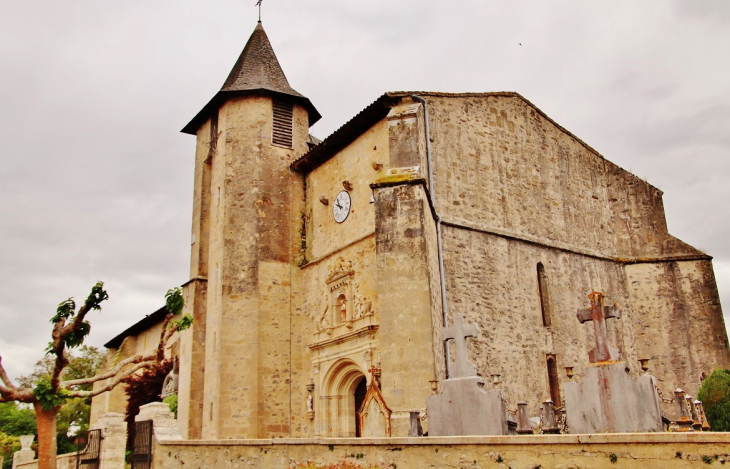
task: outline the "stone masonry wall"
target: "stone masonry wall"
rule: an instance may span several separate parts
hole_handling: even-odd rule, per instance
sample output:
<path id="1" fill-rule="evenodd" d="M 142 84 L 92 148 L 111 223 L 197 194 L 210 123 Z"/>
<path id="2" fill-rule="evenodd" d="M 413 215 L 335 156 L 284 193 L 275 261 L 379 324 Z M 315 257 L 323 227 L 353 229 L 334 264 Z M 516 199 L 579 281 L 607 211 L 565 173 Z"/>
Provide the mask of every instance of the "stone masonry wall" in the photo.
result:
<path id="1" fill-rule="evenodd" d="M 470 356 L 483 376 L 499 373 L 513 407 L 519 399 L 528 401 L 531 415 L 536 415 L 538 402 L 549 397 L 546 355 L 556 354 L 559 381 L 566 380 L 562 367 L 575 366 L 577 380 L 593 343 L 592 327 L 578 323 L 574 312 L 588 306 L 588 293 L 602 290 L 608 302 L 618 302 L 624 317 L 607 321 L 610 340 L 621 350 L 633 375 L 639 372 L 637 358 L 653 358 L 650 368 L 667 392 L 680 385 L 695 393 L 701 372 L 709 373 L 714 366 L 730 366 L 727 343 L 715 282 L 707 256 L 668 234 L 659 190 L 608 161 L 547 118 L 521 97 L 500 95 L 451 96 L 428 94 L 434 165 L 435 205 L 443 220 L 446 276 L 450 314 L 461 313 L 480 326 L 482 336 L 470 344 Z M 544 265 L 552 324 L 543 327 L 536 264 Z"/>
<path id="2" fill-rule="evenodd" d="M 730 354 L 727 335 L 718 296 L 711 262 L 706 260 L 695 261 L 633 264 L 625 267 L 629 296 L 629 303 L 634 314 L 637 352 L 643 358 L 650 358 L 650 371 L 657 377 L 658 385 L 667 394 L 680 385 L 690 395 L 695 396 L 700 385 L 701 373 L 710 374 L 713 368 L 730 366 Z"/>
<path id="3" fill-rule="evenodd" d="M 519 236 L 553 245 L 606 256 L 641 257 L 667 254 L 667 250 L 680 250 L 677 254 L 698 253 L 689 246 L 670 246 L 661 198 L 661 191 L 605 159 L 550 121 L 520 97 L 495 95 L 489 96 L 453 97 L 434 95 L 428 96 L 433 147 L 437 210 L 446 220 Z"/>
<path id="4" fill-rule="evenodd" d="M 582 380 L 582 367 L 588 363 L 588 352 L 594 345 L 593 330 L 590 324 L 581 325 L 576 318 L 576 309 L 589 307 L 588 292 L 603 291 L 607 296 L 607 301 L 619 303 L 623 317 L 606 321 L 611 342 L 621 350 L 634 374 L 639 371 L 634 343 L 633 309 L 627 300 L 626 282 L 622 265 L 484 233 L 445 226 L 443 232 L 450 325 L 454 314 L 465 314 L 469 323 L 476 323 L 481 331 L 479 339 L 470 339 L 469 349 L 470 359 L 477 367 L 480 375 L 500 374 L 510 408 L 515 408 L 518 401 L 526 401 L 531 415 L 538 415 L 539 403 L 550 397 L 547 367 L 547 354 L 555 354 L 560 384 L 567 380 L 562 367 L 575 366 L 576 380 Z M 537 271 L 538 261 L 544 265 L 551 312 L 551 327 L 543 326 Z"/>
<path id="5" fill-rule="evenodd" d="M 277 437 L 290 435 L 290 328 L 292 261 L 295 236 L 292 232 L 292 199 L 298 183 L 289 170 L 289 163 L 307 150 L 308 120 L 306 109 L 294 105 L 293 150 L 271 144 L 272 102 L 269 97 L 246 97 L 227 101 L 219 110 L 217 151 L 212 161 L 209 254 L 203 423 L 202 437 Z"/>
<path id="6" fill-rule="evenodd" d="M 556 435 L 477 437 L 449 437 L 369 439 L 299 439 L 211 441 L 166 441 L 155 445 L 152 468 L 179 469 L 188 468 L 209 469 L 243 467 L 256 469 L 291 467 L 311 461 L 318 464 L 336 464 L 344 461 L 369 467 L 396 468 L 510 468 L 514 469 L 553 468 L 575 468 L 612 469 L 618 467 L 629 469 L 668 469 L 692 467 L 704 467 L 703 457 L 723 463 L 730 457 L 730 440 L 726 433 L 663 433 L 654 434 Z"/>
<path id="7" fill-rule="evenodd" d="M 392 436 L 408 436 L 409 411 L 414 410 L 425 412 L 425 400 L 431 394 L 429 381 L 436 378 L 433 344 L 433 328 L 441 324 L 433 324 L 431 278 L 433 274 L 429 260 L 429 248 L 426 233 L 433 225 L 423 183 L 390 186 L 381 184 L 375 188 L 378 289 L 380 312 L 379 346 L 382 353 L 382 391 L 385 401 L 392 410 Z"/>
<path id="8" fill-rule="evenodd" d="M 301 239 L 303 252 L 293 276 L 292 307 L 292 435 L 300 437 L 314 436 L 323 426 L 323 388 L 327 385 L 324 381 L 330 370 L 344 359 L 354 362 L 364 377 L 368 374 L 367 369 L 375 364 L 378 357 L 373 344 L 375 335 L 349 340 L 339 340 L 338 336 L 349 331 L 342 326 L 335 328 L 331 337 L 324 333 L 318 334 L 316 325 L 329 301 L 326 289 L 326 278 L 342 266 L 354 272 L 353 296 L 348 307 L 354 308 L 357 301 L 368 299 L 372 304 L 373 316 L 355 323 L 358 327 L 379 322 L 379 302 L 375 264 L 375 208 L 370 202 L 372 192 L 369 185 L 387 170 L 388 150 L 387 123 L 381 121 L 328 161 L 306 175 L 306 181 L 302 214 L 295 213 L 295 219 L 304 220 Z M 343 223 L 336 223 L 332 213 L 335 196 L 344 189 L 343 180 L 352 183 L 350 194 L 352 204 L 350 214 Z M 307 416 L 307 383 L 314 382 L 315 421 L 310 421 Z M 313 351 L 309 346 L 330 339 L 337 339 L 331 344 Z M 320 197 L 327 198 L 328 206 L 320 202 Z M 328 314 L 332 314 L 333 305 L 329 305 Z"/>

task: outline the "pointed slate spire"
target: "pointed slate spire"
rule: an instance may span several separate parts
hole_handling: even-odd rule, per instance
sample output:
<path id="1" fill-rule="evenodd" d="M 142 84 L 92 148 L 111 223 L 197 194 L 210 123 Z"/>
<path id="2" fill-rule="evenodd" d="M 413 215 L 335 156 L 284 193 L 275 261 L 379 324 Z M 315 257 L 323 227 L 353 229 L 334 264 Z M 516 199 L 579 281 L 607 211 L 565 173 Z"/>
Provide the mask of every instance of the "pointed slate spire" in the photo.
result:
<path id="1" fill-rule="evenodd" d="M 215 96 L 181 132 L 195 134 L 213 110 L 218 108 L 227 100 L 236 96 L 261 93 L 268 94 L 284 95 L 304 106 L 307 110 L 309 115 L 309 126 L 313 125 L 321 116 L 309 100 L 291 87 L 287 80 L 260 21 L 253 32 L 220 91 Z"/>
<path id="2" fill-rule="evenodd" d="M 259 21 L 223 86 L 221 91 L 229 91 L 263 89 L 297 97 L 304 97 L 299 93 L 291 88 L 278 61 L 261 23 Z"/>

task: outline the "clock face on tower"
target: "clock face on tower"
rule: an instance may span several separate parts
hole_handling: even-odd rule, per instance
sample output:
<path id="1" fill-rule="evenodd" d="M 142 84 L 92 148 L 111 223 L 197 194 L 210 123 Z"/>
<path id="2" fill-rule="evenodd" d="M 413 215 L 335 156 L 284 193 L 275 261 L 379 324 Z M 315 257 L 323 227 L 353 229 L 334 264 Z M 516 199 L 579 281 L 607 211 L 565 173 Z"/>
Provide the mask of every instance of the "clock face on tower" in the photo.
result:
<path id="1" fill-rule="evenodd" d="M 348 216 L 350 212 L 351 201 L 349 193 L 346 191 L 341 191 L 337 196 L 334 203 L 333 208 L 333 214 L 334 218 L 337 223 L 341 223 L 345 221 Z"/>

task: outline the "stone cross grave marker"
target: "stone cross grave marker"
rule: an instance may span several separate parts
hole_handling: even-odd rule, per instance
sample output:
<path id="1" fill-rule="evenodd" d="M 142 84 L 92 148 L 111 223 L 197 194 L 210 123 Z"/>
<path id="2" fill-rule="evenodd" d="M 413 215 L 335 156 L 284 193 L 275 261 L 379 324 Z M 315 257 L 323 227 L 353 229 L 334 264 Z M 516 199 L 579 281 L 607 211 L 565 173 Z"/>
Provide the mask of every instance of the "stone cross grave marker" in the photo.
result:
<path id="1" fill-rule="evenodd" d="M 605 320 L 609 318 L 621 318 L 621 312 L 615 304 L 611 306 L 604 306 L 604 297 L 602 293 L 598 292 L 593 292 L 588 296 L 591 302 L 590 308 L 586 309 L 579 309 L 577 312 L 577 317 L 580 323 L 584 323 L 590 320 L 593 322 L 596 345 L 589 353 L 589 362 L 594 363 L 609 361 L 616 361 L 620 359 L 619 351 L 608 343 L 607 330 Z"/>
<path id="2" fill-rule="evenodd" d="M 468 361 L 467 337 L 477 337 L 480 331 L 475 324 L 464 325 L 465 316 L 460 314 L 453 315 L 453 326 L 443 328 L 444 340 L 454 339 L 455 343 L 455 360 L 451 367 L 449 378 L 458 378 L 476 376 L 477 374 L 475 365 Z"/>

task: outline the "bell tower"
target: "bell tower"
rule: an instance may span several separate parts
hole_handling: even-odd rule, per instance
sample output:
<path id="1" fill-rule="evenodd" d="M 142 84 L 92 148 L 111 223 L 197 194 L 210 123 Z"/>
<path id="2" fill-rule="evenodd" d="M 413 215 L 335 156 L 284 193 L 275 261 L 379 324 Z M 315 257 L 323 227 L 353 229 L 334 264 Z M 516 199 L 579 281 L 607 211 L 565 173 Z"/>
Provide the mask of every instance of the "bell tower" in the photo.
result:
<path id="1" fill-rule="evenodd" d="M 181 337 L 181 385 L 179 393 L 179 419 L 183 435 L 191 439 L 263 438 L 288 437 L 290 433 L 291 332 L 290 328 L 292 271 L 300 248 L 300 204 L 303 198 L 303 179 L 290 170 L 290 163 L 308 151 L 309 127 L 321 117 L 308 99 L 290 87 L 263 28 L 259 21 L 221 89 L 181 132 L 197 135 L 191 251 L 190 281 L 185 286 L 187 312 L 194 316 L 194 326 Z"/>

